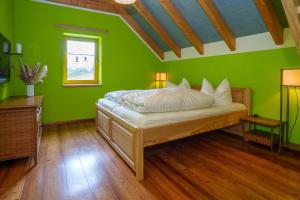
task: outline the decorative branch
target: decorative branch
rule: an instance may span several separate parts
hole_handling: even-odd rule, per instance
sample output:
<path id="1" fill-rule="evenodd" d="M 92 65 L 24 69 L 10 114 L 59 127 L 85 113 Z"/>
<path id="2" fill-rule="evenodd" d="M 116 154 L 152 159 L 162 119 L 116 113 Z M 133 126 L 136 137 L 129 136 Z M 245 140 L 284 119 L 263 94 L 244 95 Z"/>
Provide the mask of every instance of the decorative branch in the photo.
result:
<path id="1" fill-rule="evenodd" d="M 32 85 L 36 84 L 41 83 L 43 82 L 43 78 L 45 78 L 48 70 L 47 65 L 44 65 L 42 68 L 40 63 L 38 63 L 33 66 L 28 65 L 23 63 L 21 58 L 19 58 L 20 64 L 19 68 L 16 70 L 19 72 L 19 76 L 22 81 L 27 85 Z"/>

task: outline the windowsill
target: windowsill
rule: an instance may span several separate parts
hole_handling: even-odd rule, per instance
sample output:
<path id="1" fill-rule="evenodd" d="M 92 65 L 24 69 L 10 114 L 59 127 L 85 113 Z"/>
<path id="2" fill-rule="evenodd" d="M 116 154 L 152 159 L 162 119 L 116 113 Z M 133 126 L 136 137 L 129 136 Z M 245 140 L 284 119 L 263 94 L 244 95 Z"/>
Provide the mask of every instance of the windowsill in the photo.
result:
<path id="1" fill-rule="evenodd" d="M 102 85 L 100 84 L 63 84 L 63 87 L 99 87 Z"/>

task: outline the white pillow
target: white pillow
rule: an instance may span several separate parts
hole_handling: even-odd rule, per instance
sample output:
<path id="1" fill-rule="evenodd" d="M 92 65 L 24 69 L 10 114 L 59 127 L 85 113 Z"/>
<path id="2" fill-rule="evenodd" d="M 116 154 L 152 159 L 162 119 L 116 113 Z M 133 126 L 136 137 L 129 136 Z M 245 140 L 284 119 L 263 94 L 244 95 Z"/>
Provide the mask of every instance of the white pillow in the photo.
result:
<path id="1" fill-rule="evenodd" d="M 166 81 L 166 88 L 172 88 L 177 87 L 177 85 L 169 81 Z"/>
<path id="2" fill-rule="evenodd" d="M 203 80 L 201 91 L 202 93 L 212 96 L 214 96 L 215 90 L 214 92 L 214 88 L 208 80 L 204 79 Z"/>
<path id="3" fill-rule="evenodd" d="M 210 82 L 205 79 L 204 78 L 201 90 L 202 93 L 209 95 L 214 97 L 215 104 L 226 105 L 231 104 L 232 102 L 231 88 L 230 85 L 229 81 L 226 79 L 223 80 L 218 87 L 214 90 L 214 89 Z"/>
<path id="4" fill-rule="evenodd" d="M 184 88 L 190 89 L 191 87 L 188 81 L 184 78 L 183 78 L 181 82 L 178 86 Z"/>

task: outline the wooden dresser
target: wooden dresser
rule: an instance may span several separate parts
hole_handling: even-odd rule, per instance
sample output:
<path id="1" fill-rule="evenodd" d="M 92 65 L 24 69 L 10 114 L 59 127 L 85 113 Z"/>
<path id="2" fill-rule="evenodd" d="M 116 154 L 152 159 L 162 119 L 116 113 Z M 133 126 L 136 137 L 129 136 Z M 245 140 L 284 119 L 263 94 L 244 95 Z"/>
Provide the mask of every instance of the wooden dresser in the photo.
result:
<path id="1" fill-rule="evenodd" d="M 12 97 L 0 102 L 0 160 L 6 160 L 24 157 L 28 157 L 33 156 L 35 165 L 37 162 L 37 157 L 42 130 L 41 116 L 43 96 L 36 96 L 32 97 Z"/>

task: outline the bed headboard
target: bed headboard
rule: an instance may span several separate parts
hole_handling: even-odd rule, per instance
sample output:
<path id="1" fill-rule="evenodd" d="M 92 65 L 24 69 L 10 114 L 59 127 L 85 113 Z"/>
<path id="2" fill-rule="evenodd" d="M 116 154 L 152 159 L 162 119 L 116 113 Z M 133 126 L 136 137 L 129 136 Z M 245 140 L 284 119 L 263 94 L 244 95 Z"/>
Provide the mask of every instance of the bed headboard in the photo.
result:
<path id="1" fill-rule="evenodd" d="M 233 102 L 241 103 L 245 105 L 247 108 L 250 115 L 251 113 L 251 89 L 249 88 L 232 88 L 231 94 L 232 93 Z M 200 91 L 201 89 L 201 85 L 193 85 L 192 88 L 193 89 Z"/>

